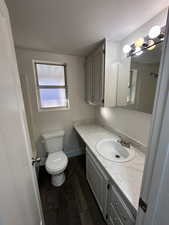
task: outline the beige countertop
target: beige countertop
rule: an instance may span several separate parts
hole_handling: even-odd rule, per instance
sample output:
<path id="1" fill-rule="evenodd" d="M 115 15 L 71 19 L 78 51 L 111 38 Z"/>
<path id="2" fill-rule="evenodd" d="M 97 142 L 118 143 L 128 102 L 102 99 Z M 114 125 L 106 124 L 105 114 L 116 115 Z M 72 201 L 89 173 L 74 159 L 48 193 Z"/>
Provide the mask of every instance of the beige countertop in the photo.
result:
<path id="1" fill-rule="evenodd" d="M 83 140 L 90 149 L 90 151 L 94 154 L 97 159 L 107 172 L 108 174 L 118 186 L 123 193 L 127 198 L 132 205 L 136 210 L 138 209 L 138 205 L 141 186 L 145 158 L 145 154 L 140 151 L 136 149 L 135 150 L 135 156 L 131 161 L 120 163 L 110 161 L 103 158 L 96 150 L 96 145 L 101 139 L 108 138 L 117 138 L 117 136 L 103 127 L 99 125 L 93 124 L 75 124 L 74 127 Z"/>

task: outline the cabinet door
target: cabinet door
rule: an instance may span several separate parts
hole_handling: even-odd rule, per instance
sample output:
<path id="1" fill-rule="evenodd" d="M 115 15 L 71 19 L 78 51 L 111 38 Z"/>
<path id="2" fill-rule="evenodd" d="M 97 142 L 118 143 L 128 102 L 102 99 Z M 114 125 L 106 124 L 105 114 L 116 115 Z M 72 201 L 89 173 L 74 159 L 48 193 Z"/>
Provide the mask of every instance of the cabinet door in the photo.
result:
<path id="1" fill-rule="evenodd" d="M 128 102 L 128 98 L 129 94 L 130 91 L 129 86 L 131 75 L 130 71 L 131 57 L 129 57 L 125 59 L 119 64 L 119 71 L 118 82 L 117 99 L 117 106 L 126 106 Z"/>
<path id="2" fill-rule="evenodd" d="M 104 106 L 107 107 L 115 107 L 117 104 L 117 87 L 118 77 L 119 67 L 119 63 L 106 63 L 108 64 L 106 69 L 105 76 L 105 83 L 104 100 Z"/>
<path id="3" fill-rule="evenodd" d="M 104 47 L 102 44 L 95 52 L 93 56 L 93 82 L 94 100 L 93 98 L 94 104 L 99 105 L 103 105 L 104 101 L 104 87 L 105 65 L 105 60 Z"/>
<path id="4" fill-rule="evenodd" d="M 106 216 L 107 206 L 107 189 L 108 179 L 107 177 L 102 170 L 99 165 L 95 162 L 94 161 L 93 157 L 87 153 L 86 158 L 86 174 L 88 182 L 96 199 L 101 211 L 102 211 L 104 217 Z"/>
<path id="5" fill-rule="evenodd" d="M 128 205 L 122 198 L 120 194 L 114 186 L 115 185 L 110 185 L 108 200 L 108 208 L 107 206 L 108 214 L 108 223 L 111 225 L 134 225 L 135 223 L 135 218 Z"/>
<path id="6" fill-rule="evenodd" d="M 103 105 L 104 101 L 104 86 L 105 66 L 105 59 L 104 48 L 104 44 L 101 44 L 98 49 L 94 51 L 93 54 L 88 57 L 87 57 L 85 66 L 86 80 L 86 99 L 87 103 L 97 105 Z"/>

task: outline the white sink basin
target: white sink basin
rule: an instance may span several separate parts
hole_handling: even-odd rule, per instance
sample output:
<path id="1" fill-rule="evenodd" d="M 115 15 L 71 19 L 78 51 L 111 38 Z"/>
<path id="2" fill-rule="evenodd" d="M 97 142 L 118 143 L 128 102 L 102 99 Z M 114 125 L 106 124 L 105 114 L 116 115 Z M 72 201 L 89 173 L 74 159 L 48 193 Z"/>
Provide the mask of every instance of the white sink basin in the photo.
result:
<path id="1" fill-rule="evenodd" d="M 117 140 L 111 139 L 105 139 L 101 140 L 97 143 L 96 148 L 97 152 L 103 157 L 108 160 L 115 162 L 119 162 L 120 163 L 128 161 L 133 159 L 135 155 L 135 152 L 133 147 L 132 146 L 129 148 L 123 147 Z"/>

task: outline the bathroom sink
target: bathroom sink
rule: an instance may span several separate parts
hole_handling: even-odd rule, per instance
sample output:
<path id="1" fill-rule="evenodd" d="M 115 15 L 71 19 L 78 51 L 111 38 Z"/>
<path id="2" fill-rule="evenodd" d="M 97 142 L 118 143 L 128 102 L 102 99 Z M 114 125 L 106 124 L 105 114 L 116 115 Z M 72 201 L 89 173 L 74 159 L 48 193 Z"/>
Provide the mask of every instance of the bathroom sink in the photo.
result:
<path id="1" fill-rule="evenodd" d="M 121 145 L 118 141 L 119 140 L 109 139 L 103 139 L 98 142 L 96 146 L 96 150 L 100 155 L 106 159 L 114 162 L 118 162 L 120 163 L 129 161 L 133 159 L 135 155 L 135 152 L 133 147 L 131 145 L 130 148 L 125 147 Z"/>

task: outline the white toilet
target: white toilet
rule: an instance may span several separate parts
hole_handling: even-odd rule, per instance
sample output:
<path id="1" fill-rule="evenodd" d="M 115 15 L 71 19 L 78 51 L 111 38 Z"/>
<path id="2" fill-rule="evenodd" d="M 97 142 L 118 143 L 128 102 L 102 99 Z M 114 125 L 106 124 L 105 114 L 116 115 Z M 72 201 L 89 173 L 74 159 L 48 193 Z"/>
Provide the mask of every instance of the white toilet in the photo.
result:
<path id="1" fill-rule="evenodd" d="M 68 159 L 66 155 L 63 151 L 63 143 L 64 131 L 62 130 L 56 130 L 56 131 L 48 133 L 42 135 L 43 142 L 45 143 L 46 150 L 48 154 L 48 156 L 45 165 L 46 169 L 49 174 L 51 174 L 51 183 L 55 186 L 60 186 L 64 183 L 65 179 L 65 176 L 64 171 L 66 168 L 68 163 Z"/>

